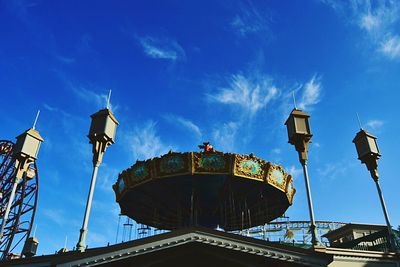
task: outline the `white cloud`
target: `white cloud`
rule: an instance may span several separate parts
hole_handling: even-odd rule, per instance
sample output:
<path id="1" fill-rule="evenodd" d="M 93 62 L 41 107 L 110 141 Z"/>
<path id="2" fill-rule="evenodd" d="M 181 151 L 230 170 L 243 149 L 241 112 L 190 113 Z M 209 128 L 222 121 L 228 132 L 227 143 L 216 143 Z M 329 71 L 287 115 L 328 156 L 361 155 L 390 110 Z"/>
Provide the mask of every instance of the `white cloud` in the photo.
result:
<path id="1" fill-rule="evenodd" d="M 65 219 L 64 215 L 60 210 L 48 209 L 44 209 L 43 212 L 44 215 L 49 219 L 59 225 L 63 225 L 65 221 L 64 219 Z"/>
<path id="2" fill-rule="evenodd" d="M 221 89 L 214 95 L 209 95 L 209 99 L 213 101 L 219 102 L 225 104 L 237 105 L 241 107 L 245 113 L 251 116 L 255 115 L 258 111 L 266 107 L 268 103 L 278 95 L 279 91 L 276 87 L 270 84 L 270 80 L 266 78 L 251 80 L 241 75 L 233 75 L 230 81 L 229 88 L 225 88 Z"/>
<path id="3" fill-rule="evenodd" d="M 335 10 L 335 11 L 340 12 L 341 12 L 343 7 L 341 3 L 339 1 L 335 0 L 319 0 L 319 2 L 320 2 L 328 6 L 329 6 Z"/>
<path id="4" fill-rule="evenodd" d="M 197 138 L 201 139 L 202 135 L 202 132 L 200 128 L 194 123 L 190 120 L 187 119 L 180 116 L 175 115 L 171 114 L 169 114 L 164 116 L 164 118 L 170 123 L 176 124 L 177 125 L 190 131 L 195 134 L 196 138 Z"/>
<path id="5" fill-rule="evenodd" d="M 43 103 L 43 107 L 47 110 L 53 112 L 57 112 L 59 109 L 55 107 L 49 105 L 45 103 L 44 105 Z"/>
<path id="6" fill-rule="evenodd" d="M 245 37 L 251 34 L 257 33 L 264 32 L 268 31 L 268 24 L 267 15 L 261 13 L 261 9 L 254 6 L 251 1 L 245 2 L 239 2 L 239 9 L 242 13 L 235 15 L 230 24 L 233 30 L 240 36 Z"/>
<path id="7" fill-rule="evenodd" d="M 381 52 L 385 54 L 387 56 L 392 59 L 399 58 L 400 60 L 400 37 L 398 36 L 391 36 L 386 40 L 381 43 L 381 49 L 380 47 Z"/>
<path id="8" fill-rule="evenodd" d="M 120 170 L 110 167 L 105 163 L 102 163 L 101 172 L 99 172 L 98 179 L 98 185 L 100 189 L 106 192 L 112 192 L 112 186 L 115 182 L 120 171 Z"/>
<path id="9" fill-rule="evenodd" d="M 365 127 L 369 128 L 373 130 L 377 130 L 381 128 L 384 124 L 384 121 L 378 120 L 372 120 L 368 121 L 365 125 Z"/>
<path id="10" fill-rule="evenodd" d="M 87 243 L 92 245 L 93 247 L 95 243 L 98 246 L 104 245 L 103 246 L 109 242 L 111 242 L 110 241 L 107 236 L 106 236 L 103 234 L 98 232 L 90 231 L 90 234 L 88 234 L 87 239 Z"/>
<path id="11" fill-rule="evenodd" d="M 297 166 L 292 165 L 286 170 L 288 174 L 292 176 L 294 180 L 296 180 L 300 178 L 301 178 L 301 177 L 303 170 L 300 168 L 295 167 Z"/>
<path id="12" fill-rule="evenodd" d="M 371 33 L 376 30 L 380 31 L 384 31 L 389 30 L 393 23 L 397 21 L 400 17 L 398 13 L 400 10 L 400 6 L 398 1 L 384 0 L 379 2 L 373 3 L 370 1 L 358 1 L 357 4 L 353 5 L 353 10 L 354 14 L 358 20 L 358 25 L 363 29 Z"/>
<path id="13" fill-rule="evenodd" d="M 398 27 L 398 22 L 400 18 L 400 1 L 390 0 L 374 1 L 366 0 L 362 1 L 358 0 L 351 0 L 342 2 L 331 0 L 319 0 L 323 3 L 333 8 L 349 22 L 356 25 L 367 34 L 365 35 L 378 52 L 391 59 L 400 58 L 400 45 Z"/>
<path id="14" fill-rule="evenodd" d="M 63 63 L 67 64 L 71 64 L 75 62 L 76 61 L 75 58 L 62 56 L 60 55 L 56 55 L 56 59 Z"/>
<path id="15" fill-rule="evenodd" d="M 43 214 L 43 215 L 55 223 L 60 226 L 70 225 L 77 226 L 79 225 L 79 222 L 76 220 L 69 218 L 68 217 L 65 212 L 64 210 L 47 208 L 42 210 Z"/>
<path id="16" fill-rule="evenodd" d="M 338 163 L 327 163 L 321 168 L 317 168 L 317 171 L 319 175 L 319 180 L 325 179 L 324 180 L 328 179 L 333 180 L 342 177 L 346 174 L 349 164 L 349 163 L 344 162 L 340 162 Z"/>
<path id="17" fill-rule="evenodd" d="M 317 104 L 320 100 L 322 87 L 319 76 L 314 75 L 308 82 L 304 85 L 300 103 L 299 104 L 299 108 L 305 110 L 309 109 L 310 107 L 311 106 Z"/>
<path id="18" fill-rule="evenodd" d="M 257 114 L 263 113 L 273 100 L 278 99 L 280 92 L 277 87 L 273 85 L 270 78 L 254 69 L 248 76 L 241 74 L 229 75 L 227 80 L 223 80 L 228 85 L 223 87 L 213 85 L 212 87 L 217 89 L 205 95 L 210 103 L 217 103 L 227 107 L 233 112 L 219 118 L 223 118 L 212 131 L 210 131 L 211 136 L 210 141 L 214 144 L 216 149 L 231 152 L 243 149 L 253 139 L 254 129 L 256 126 L 253 122 Z"/>
<path id="19" fill-rule="evenodd" d="M 231 25 L 241 36 L 245 36 L 251 33 L 256 33 L 262 30 L 264 28 L 260 27 L 263 26 L 257 22 L 252 22 L 248 20 L 251 18 L 247 17 L 242 17 L 238 15 L 236 16 L 235 16 L 231 23 Z"/>
<path id="20" fill-rule="evenodd" d="M 281 149 L 277 148 L 275 148 L 271 150 L 272 153 L 277 154 L 281 154 L 282 150 L 281 152 Z"/>
<path id="21" fill-rule="evenodd" d="M 215 129 L 212 134 L 213 142 L 215 145 L 217 150 L 220 150 L 226 152 L 233 152 L 237 149 L 236 138 L 237 132 L 240 126 L 239 123 L 235 122 L 229 122 L 223 124 Z"/>
<path id="22" fill-rule="evenodd" d="M 145 54 L 151 58 L 171 60 L 173 61 L 182 60 L 184 61 L 186 59 L 186 55 L 184 49 L 174 40 L 157 38 L 149 36 L 144 37 L 138 37 L 139 42 L 143 49 Z"/>
<path id="23" fill-rule="evenodd" d="M 314 147 L 319 148 L 321 147 L 321 144 L 317 142 L 313 142 L 310 144 Z"/>
<path id="24" fill-rule="evenodd" d="M 369 32 L 371 32 L 377 29 L 381 26 L 381 21 L 379 17 L 371 14 L 366 14 L 360 18 L 360 27 L 368 31 Z"/>
<path id="25" fill-rule="evenodd" d="M 132 152 L 134 159 L 141 160 L 147 159 L 167 153 L 172 147 L 167 145 L 162 142 L 160 138 L 157 134 L 156 123 L 152 121 L 148 121 L 143 125 L 135 127 L 133 131 L 125 135 L 125 140 L 129 149 Z"/>
<path id="26" fill-rule="evenodd" d="M 92 91 L 82 86 L 74 86 L 71 84 L 70 88 L 72 89 L 76 96 L 83 100 L 87 102 L 96 103 L 96 105 L 100 107 L 104 107 L 106 106 L 107 96 L 106 94 L 99 94 Z"/>
<path id="27" fill-rule="evenodd" d="M 59 113 L 65 117 L 64 119 L 71 120 L 73 116 L 67 112 L 63 110 L 58 108 L 45 103 L 44 102 L 43 106 L 45 109 L 51 112 L 55 112 Z M 74 119 L 76 119 L 75 117 Z"/>
<path id="28" fill-rule="evenodd" d="M 88 89 L 82 86 L 76 86 L 70 82 L 68 84 L 69 87 L 76 96 L 82 100 L 89 103 L 93 103 L 95 104 L 97 108 L 106 108 L 107 105 L 108 91 L 104 90 L 103 93 L 98 93 Z M 118 111 L 119 106 L 117 105 L 113 105 L 111 100 L 110 102 L 110 108 L 114 113 L 117 109 Z"/>

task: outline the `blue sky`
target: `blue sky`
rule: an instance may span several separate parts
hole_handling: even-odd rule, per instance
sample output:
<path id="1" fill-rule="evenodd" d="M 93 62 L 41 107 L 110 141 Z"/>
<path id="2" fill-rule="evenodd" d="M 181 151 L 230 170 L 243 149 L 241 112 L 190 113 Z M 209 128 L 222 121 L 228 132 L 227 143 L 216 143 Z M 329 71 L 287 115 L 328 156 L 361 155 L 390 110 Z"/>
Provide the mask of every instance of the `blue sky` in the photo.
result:
<path id="1" fill-rule="evenodd" d="M 399 124 L 398 113 L 400 74 L 400 3 L 396 1 L 319 0 L 303 1 L 121 1 L 31 1 L 14 1 L 0 1 L 0 87 L 2 98 L 0 122 L 1 138 L 10 140 L 31 126 L 37 110 L 42 110 L 37 126 L 45 140 L 39 155 L 40 192 L 36 220 L 40 254 L 52 253 L 62 247 L 67 235 L 69 250 L 76 245 L 82 221 L 91 172 L 91 147 L 86 136 L 90 125 L 89 115 L 104 107 L 108 90 L 112 89 L 112 108 L 120 123 L 115 144 L 107 150 L 99 174 L 89 226 L 88 245 L 93 247 L 115 242 L 119 210 L 111 187 L 119 173 L 138 160 L 160 155 L 171 149 L 178 151 L 194 151 L 203 140 L 209 140 L 215 148 L 226 152 L 253 153 L 269 161 L 282 164 L 294 177 L 297 194 L 286 215 L 293 220 L 308 220 L 308 213 L 303 178 L 295 149 L 288 143 L 284 122 L 293 107 L 291 93 L 295 92 L 298 106 L 311 114 L 311 125 L 314 136 L 310 151 L 309 167 L 316 220 L 369 223 L 385 223 L 375 186 L 366 169 L 358 160 L 352 140 L 359 129 L 355 114 L 359 113 L 364 128 L 377 135 L 382 155 L 379 165 L 382 186 L 392 224 L 397 227 L 400 223 L 398 190 Z"/>

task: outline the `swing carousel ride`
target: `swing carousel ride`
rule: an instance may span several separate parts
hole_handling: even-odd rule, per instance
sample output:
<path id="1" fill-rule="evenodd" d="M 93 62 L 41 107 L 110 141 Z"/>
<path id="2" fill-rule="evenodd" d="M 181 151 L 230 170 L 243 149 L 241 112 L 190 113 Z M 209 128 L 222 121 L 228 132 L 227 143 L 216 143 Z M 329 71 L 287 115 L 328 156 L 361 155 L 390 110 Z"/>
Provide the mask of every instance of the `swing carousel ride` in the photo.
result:
<path id="1" fill-rule="evenodd" d="M 116 197 L 121 209 L 121 213 L 133 219 L 138 223 L 165 230 L 171 230 L 189 226 L 200 226 L 212 228 L 220 228 L 226 231 L 237 231 L 263 225 L 281 216 L 292 203 L 295 192 L 292 178 L 281 166 L 259 158 L 252 154 L 244 155 L 217 151 L 207 142 L 200 146 L 202 152 L 191 152 L 179 153 L 171 151 L 163 156 L 137 162 L 121 173 L 113 187 Z"/>

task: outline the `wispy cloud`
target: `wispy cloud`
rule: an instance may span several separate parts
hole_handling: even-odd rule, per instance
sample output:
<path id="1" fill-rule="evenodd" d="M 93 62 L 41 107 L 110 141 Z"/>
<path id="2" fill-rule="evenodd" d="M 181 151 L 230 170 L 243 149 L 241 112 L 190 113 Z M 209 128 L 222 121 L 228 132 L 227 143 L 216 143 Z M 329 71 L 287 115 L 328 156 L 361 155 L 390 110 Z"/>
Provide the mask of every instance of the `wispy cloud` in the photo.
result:
<path id="1" fill-rule="evenodd" d="M 60 55 L 56 55 L 56 59 L 63 63 L 67 64 L 71 64 L 75 62 L 75 58 L 62 56 Z"/>
<path id="2" fill-rule="evenodd" d="M 145 54 L 151 58 L 171 60 L 172 61 L 178 61 L 178 60 L 182 61 L 186 60 L 186 54 L 184 50 L 181 45 L 179 45 L 177 41 L 171 39 L 165 38 L 158 38 L 150 36 L 144 37 L 136 37 L 142 47 Z"/>
<path id="3" fill-rule="evenodd" d="M 322 98 L 322 94 L 323 90 L 322 79 L 320 75 L 314 74 L 309 81 L 305 82 L 298 82 L 290 88 L 285 90 L 285 93 L 282 94 L 282 101 L 279 108 L 281 117 L 280 118 L 280 123 L 286 122 L 289 112 L 294 108 L 293 99 L 293 93 L 295 91 L 297 108 L 301 109 L 305 111 L 309 111 L 313 110 L 314 106 L 320 102 Z"/>
<path id="4" fill-rule="evenodd" d="M 105 108 L 107 104 L 108 93 L 109 92 L 105 90 L 101 93 L 96 92 L 92 90 L 88 89 L 84 86 L 80 85 L 76 85 L 71 82 L 67 82 L 67 85 L 72 92 L 79 98 L 84 101 L 88 103 L 93 103 L 95 104 L 97 108 Z M 119 107 L 118 105 L 113 105 L 111 101 L 110 104 L 110 108 L 113 112 L 117 111 Z"/>
<path id="5" fill-rule="evenodd" d="M 332 8 L 336 11 L 342 13 L 343 9 L 343 7 L 342 3 L 337 0 L 320 0 L 318 1 L 326 5 L 331 7 Z"/>
<path id="6" fill-rule="evenodd" d="M 43 107 L 47 110 L 53 112 L 57 112 L 59 109 L 55 107 L 53 107 L 45 103 L 44 105 L 43 103 Z"/>
<path id="7" fill-rule="evenodd" d="M 375 3 L 368 1 L 354 1 L 352 7 L 353 7 L 353 11 L 356 17 L 356 21 L 360 27 L 369 33 L 373 34 L 377 31 L 389 31 L 393 25 L 399 18 L 400 14 L 398 14 L 400 7 L 398 1 L 387 0 L 381 1 L 374 1 Z"/>
<path id="8" fill-rule="evenodd" d="M 42 210 L 43 215 L 55 223 L 60 226 L 71 225 L 77 226 L 80 223 L 76 220 L 71 220 L 66 214 L 64 210 L 56 209 L 52 209 L 48 208 Z"/>
<path id="9" fill-rule="evenodd" d="M 375 16 L 369 13 L 370 14 L 366 14 L 360 18 L 359 25 L 362 29 L 364 29 L 369 32 L 372 32 L 380 28 L 381 24 L 381 19 L 377 16 Z"/>
<path id="10" fill-rule="evenodd" d="M 228 86 L 219 88 L 213 92 L 206 95 L 208 101 L 212 104 L 218 103 L 221 108 L 227 107 L 232 110 L 232 116 L 224 116 L 225 120 L 219 122 L 217 127 L 211 132 L 212 140 L 215 144 L 217 149 L 222 149 L 226 151 L 237 151 L 247 146 L 250 142 L 254 141 L 254 134 L 264 127 L 254 122 L 259 120 L 263 117 L 260 115 L 269 115 L 268 123 L 265 127 L 271 127 L 275 123 L 281 125 L 281 119 L 285 121 L 292 106 L 292 95 L 287 88 L 278 88 L 269 76 L 254 69 L 250 75 L 246 76 L 242 74 L 230 75 L 227 81 Z M 319 75 L 315 74 L 308 81 L 303 84 L 296 84 L 296 90 L 300 93 L 299 102 L 299 108 L 310 110 L 315 105 L 321 101 L 322 87 L 321 79 Z M 280 153 L 280 150 L 276 149 L 270 151 L 276 155 Z M 282 118 L 279 117 L 282 113 Z M 289 102 L 291 103 L 289 108 Z"/>
<path id="11" fill-rule="evenodd" d="M 322 168 L 317 168 L 317 172 L 319 175 L 319 180 L 324 180 L 328 179 L 332 181 L 333 180 L 343 177 L 346 173 L 349 166 L 349 164 L 345 162 L 338 162 L 336 163 L 328 163 L 324 164 Z"/>
<path id="12" fill-rule="evenodd" d="M 106 244 L 111 241 L 110 240 L 107 236 L 101 233 L 93 231 L 92 230 L 88 236 L 87 241 L 88 244 L 93 244 L 102 245 Z"/>
<path id="13" fill-rule="evenodd" d="M 369 120 L 365 125 L 365 127 L 373 130 L 377 130 L 381 129 L 384 124 L 384 121 L 380 120 Z"/>
<path id="14" fill-rule="evenodd" d="M 271 150 L 272 153 L 277 155 L 281 154 L 282 150 L 281 152 L 281 149 L 277 148 L 275 148 Z"/>
<path id="15" fill-rule="evenodd" d="M 98 184 L 100 189 L 106 192 L 112 192 L 112 186 L 115 182 L 116 178 L 117 177 L 120 170 L 113 168 L 109 166 L 105 163 L 102 163 L 102 169 L 98 176 Z"/>
<path id="16" fill-rule="evenodd" d="M 218 90 L 216 94 L 209 94 L 208 97 L 211 101 L 219 102 L 225 104 L 236 105 L 242 108 L 245 113 L 251 116 L 255 115 L 259 110 L 266 108 L 267 104 L 278 95 L 279 91 L 273 84 L 272 86 L 270 79 L 263 77 L 255 79 L 250 79 L 243 76 L 244 75 L 233 75 L 230 80 L 228 88 L 223 88 Z"/>
<path id="17" fill-rule="evenodd" d="M 301 178 L 302 172 L 303 172 L 301 168 L 296 167 L 295 165 L 291 165 L 290 167 L 286 169 L 287 173 L 291 175 L 295 181 L 295 179 L 297 179 Z"/>
<path id="18" fill-rule="evenodd" d="M 393 0 L 372 1 L 368 0 L 361 1 L 357 0 L 340 1 L 330 0 L 320 0 L 320 1 L 336 10 L 341 16 L 351 23 L 356 25 L 365 32 L 371 43 L 375 47 L 378 52 L 391 59 L 400 59 L 400 44 L 398 28 L 398 22 L 400 18 L 400 2 Z"/>
<path id="19" fill-rule="evenodd" d="M 299 105 L 299 108 L 305 110 L 310 109 L 310 106 L 317 104 L 320 100 L 322 87 L 320 79 L 317 75 L 315 75 L 303 86 L 302 90 L 302 94 Z"/>
<path id="20" fill-rule="evenodd" d="M 143 160 L 147 159 L 167 153 L 173 147 L 163 143 L 160 137 L 157 133 L 157 124 L 153 121 L 147 121 L 144 125 L 136 126 L 133 131 L 125 135 L 125 141 L 132 154 L 135 159 L 139 160 Z"/>
<path id="21" fill-rule="evenodd" d="M 95 93 L 95 92 L 85 88 L 86 87 L 80 86 L 75 86 L 71 85 L 70 87 L 78 98 L 85 101 L 85 102 L 96 103 L 96 105 L 100 107 L 101 106 L 105 107 L 107 99 L 107 95 L 105 94 L 101 94 Z"/>
<path id="22" fill-rule="evenodd" d="M 230 24 L 235 33 L 242 37 L 245 37 L 251 34 L 259 33 L 261 32 L 265 32 L 269 30 L 268 28 L 269 22 L 265 13 L 261 13 L 261 9 L 256 7 L 250 0 L 245 2 L 239 2 L 239 6 L 238 10 L 242 11 L 239 14 L 235 15 Z"/>
<path id="23" fill-rule="evenodd" d="M 64 213 L 62 211 L 53 209 L 44 209 L 43 212 L 44 215 L 49 219 L 59 225 L 63 225 L 65 221 Z"/>
<path id="24" fill-rule="evenodd" d="M 190 120 L 176 115 L 170 114 L 166 114 L 168 115 L 163 116 L 166 121 L 172 124 L 174 124 L 187 130 L 188 130 L 194 134 L 196 138 L 201 139 L 202 135 L 202 132 L 199 126 L 198 126 Z"/>
<path id="25" fill-rule="evenodd" d="M 237 148 L 236 136 L 240 126 L 239 122 L 234 122 L 230 121 L 232 122 L 225 123 L 216 128 L 215 129 L 212 133 L 213 142 L 218 145 L 215 147 L 219 150 L 222 150 L 226 152 L 234 152 Z"/>
<path id="26" fill-rule="evenodd" d="M 388 57 L 392 59 L 399 58 L 400 60 L 400 36 L 391 36 L 386 39 L 387 40 L 382 41 L 380 49 L 380 51 Z"/>
<path id="27" fill-rule="evenodd" d="M 46 103 L 43 104 L 44 109 L 46 109 L 48 111 L 53 112 L 57 112 L 68 118 L 71 118 L 72 116 L 72 115 L 65 111 L 56 107 L 50 105 Z"/>

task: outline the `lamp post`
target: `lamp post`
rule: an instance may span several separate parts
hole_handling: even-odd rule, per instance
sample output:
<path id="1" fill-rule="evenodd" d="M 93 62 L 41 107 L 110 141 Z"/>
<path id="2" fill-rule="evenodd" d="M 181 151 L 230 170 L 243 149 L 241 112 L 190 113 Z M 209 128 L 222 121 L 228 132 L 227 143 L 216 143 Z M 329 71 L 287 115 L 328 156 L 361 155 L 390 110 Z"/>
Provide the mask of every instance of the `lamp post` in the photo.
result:
<path id="1" fill-rule="evenodd" d="M 35 130 L 35 125 L 37 120 L 38 114 L 33 127 L 27 130 L 20 135 L 16 137 L 17 141 L 13 149 L 12 156 L 15 161 L 15 176 L 13 185 L 12 189 L 6 209 L 3 218 L 0 230 L 0 243 L 2 242 L 4 231 L 8 218 L 15 195 L 18 184 L 20 183 L 22 179 L 29 179 L 30 176 L 26 174 L 30 165 L 35 161 L 36 161 L 40 146 L 40 145 L 44 140 L 41 136 L 38 131 Z"/>
<path id="2" fill-rule="evenodd" d="M 386 222 L 388 231 L 389 242 L 391 251 L 399 252 L 396 243 L 397 243 L 393 232 L 383 196 L 379 181 L 378 164 L 378 160 L 381 155 L 377 144 L 376 137 L 361 128 L 361 129 L 356 135 L 352 142 L 355 144 L 358 156 L 358 158 L 361 162 L 361 163 L 366 165 L 375 183 L 378 193 Z"/>
<path id="3" fill-rule="evenodd" d="M 285 124 L 287 127 L 289 143 L 295 146 L 296 152 L 297 150 L 299 156 L 299 160 L 303 168 L 309 209 L 310 221 L 310 230 L 312 237 L 312 243 L 313 247 L 320 245 L 318 238 L 317 231 L 315 223 L 312 199 L 309 181 L 307 165 L 308 157 L 308 146 L 311 141 L 312 134 L 310 129 L 309 120 L 310 116 L 306 113 L 296 108 L 291 112 Z"/>
<path id="4" fill-rule="evenodd" d="M 91 116 L 92 120 L 90 128 L 88 137 L 92 145 L 93 161 L 93 169 L 89 193 L 88 195 L 84 218 L 77 246 L 78 251 L 84 252 L 86 248 L 86 239 L 88 222 L 91 208 L 95 185 L 99 166 L 100 166 L 105 151 L 108 146 L 114 143 L 115 139 L 116 130 L 118 122 L 111 111 L 107 104 L 107 108 L 101 110 Z"/>

